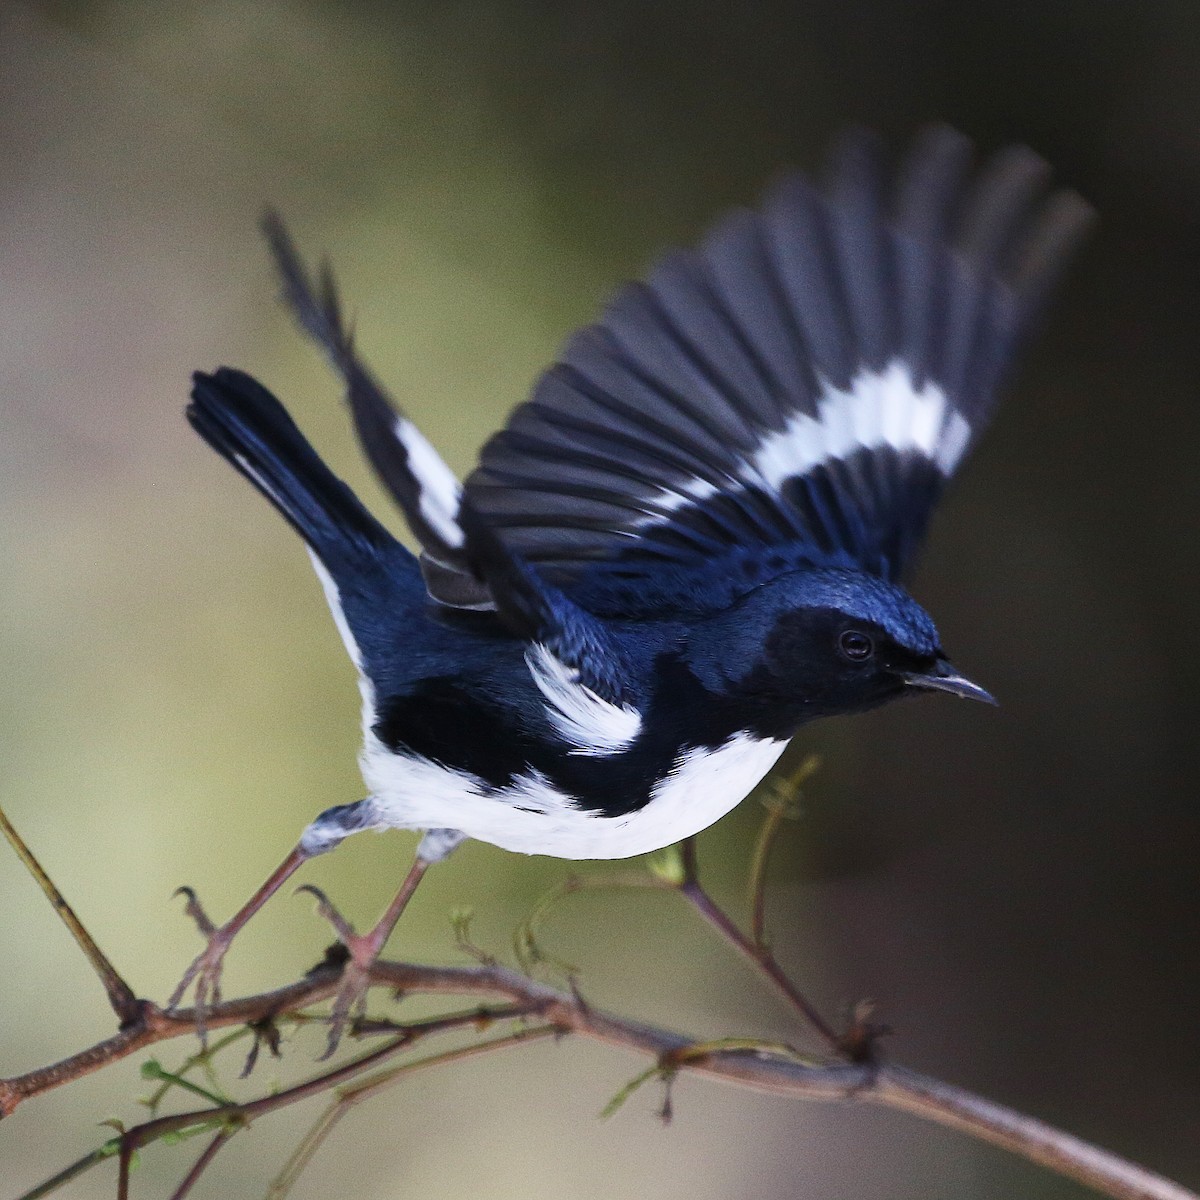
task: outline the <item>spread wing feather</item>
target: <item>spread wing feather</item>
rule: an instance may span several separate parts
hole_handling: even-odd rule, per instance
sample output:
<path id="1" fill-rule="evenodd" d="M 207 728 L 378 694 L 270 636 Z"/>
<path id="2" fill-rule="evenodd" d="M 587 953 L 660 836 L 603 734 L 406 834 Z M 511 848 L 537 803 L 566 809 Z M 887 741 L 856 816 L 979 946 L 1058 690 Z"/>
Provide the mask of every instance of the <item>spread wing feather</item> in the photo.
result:
<path id="1" fill-rule="evenodd" d="M 464 492 L 480 515 L 516 551 L 566 588 L 598 572 L 653 573 L 657 565 L 710 562 L 747 547 L 786 548 L 790 559 L 848 564 L 894 578 L 910 563 L 941 490 L 988 421 L 1002 377 L 1092 212 L 1073 192 L 1046 193 L 1047 167 L 1027 148 L 1003 150 L 972 179 L 969 142 L 946 128 L 925 132 L 892 182 L 873 137 L 858 132 L 842 140 L 822 189 L 797 172 L 783 179 L 757 211 L 739 210 L 722 221 L 696 250 L 668 253 L 645 280 L 620 289 L 598 323 L 580 331 L 484 450 Z"/>

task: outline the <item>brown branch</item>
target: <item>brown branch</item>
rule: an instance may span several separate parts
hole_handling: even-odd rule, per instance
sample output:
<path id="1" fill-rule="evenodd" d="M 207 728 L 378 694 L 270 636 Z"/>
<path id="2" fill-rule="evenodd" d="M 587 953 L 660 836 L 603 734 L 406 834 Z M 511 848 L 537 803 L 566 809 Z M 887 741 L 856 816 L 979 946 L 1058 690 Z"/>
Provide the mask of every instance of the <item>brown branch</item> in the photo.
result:
<path id="1" fill-rule="evenodd" d="M 196 1033 L 195 1012 L 190 1009 L 165 1012 L 150 1002 L 142 1000 L 138 1019 L 113 1036 L 59 1062 L 10 1079 L 0 1079 L 0 1118 L 8 1116 L 26 1099 L 89 1074 L 157 1042 Z M 296 983 L 276 990 L 224 1003 L 209 1009 L 211 1015 L 206 1024 L 209 1029 L 267 1020 L 280 1013 L 318 1002 L 331 996 L 336 988 L 340 967 L 321 967 Z"/>
<path id="2" fill-rule="evenodd" d="M 110 1004 L 122 1027 L 136 1023 L 140 1015 L 140 1002 L 132 990 L 96 943 L 18 832 L 0 808 L 0 830 L 26 868 L 37 883 L 95 971 L 106 991 Z"/>
<path id="3" fill-rule="evenodd" d="M 690 1052 L 697 1042 L 686 1035 L 605 1013 L 568 991 L 558 990 L 494 963 L 450 968 L 381 961 L 372 969 L 372 982 L 405 992 L 502 999 L 539 1015 L 550 1026 L 651 1056 L 658 1063 L 763 1091 L 823 1101 L 857 1100 L 903 1110 L 980 1138 L 1084 1183 L 1117 1200 L 1200 1200 L 1196 1193 L 1034 1119 L 954 1087 L 899 1067 L 843 1062 L 815 1065 L 762 1049 L 715 1049 L 700 1056 Z M 51 1067 L 0 1082 L 0 1113 L 9 1114 L 23 1101 L 165 1039 L 194 1034 L 194 1015 L 189 1011 L 167 1014 L 149 1004 L 139 1024 Z M 290 987 L 220 1004 L 209 1009 L 208 1028 L 263 1020 L 325 1000 L 335 991 L 340 967 L 326 963 Z M 319 1091 L 364 1068 L 366 1058 L 299 1086 Z M 255 1104 L 270 1108 L 272 1097 L 240 1107 L 244 1114 L 259 1115 Z M 219 1119 L 219 1109 L 191 1115 L 191 1122 Z M 162 1132 L 150 1122 L 139 1136 L 140 1144 Z"/>
<path id="4" fill-rule="evenodd" d="M 959 1088 L 934 1080 L 902 1067 L 891 1066 L 882 1070 L 862 1099 L 888 1107 L 899 1109 L 963 1132 L 1035 1162 L 1106 1195 L 1124 1200 L 1196 1200 L 1197 1193 L 1043 1122 Z"/>
<path id="5" fill-rule="evenodd" d="M 240 1104 L 216 1104 L 203 1110 L 150 1119 L 70 1166 L 26 1197 L 44 1195 L 114 1152 L 118 1160 L 118 1200 L 127 1198 L 134 1151 L 171 1132 L 214 1133 L 176 1191 L 176 1200 L 183 1198 L 228 1140 L 249 1120 L 323 1091 L 339 1089 L 338 1101 L 297 1152 L 303 1161 L 352 1103 L 390 1083 L 400 1072 L 559 1032 L 571 1032 L 649 1055 L 664 1078 L 686 1070 L 764 1091 L 819 1100 L 859 1100 L 903 1110 L 980 1138 L 1090 1186 L 1116 1200 L 1200 1200 L 1196 1193 L 1028 1116 L 914 1072 L 876 1063 L 869 1029 L 854 1045 L 834 1033 L 786 975 L 762 940 L 762 883 L 775 822 L 763 834 L 754 880 L 753 934 L 747 937 L 701 886 L 694 838 L 681 846 L 682 878 L 660 886 L 677 887 L 708 922 L 749 958 L 843 1057 L 823 1065 L 804 1061 L 788 1049 L 750 1042 L 700 1042 L 677 1033 L 608 1014 L 586 1003 L 575 988 L 563 992 L 488 960 L 470 967 L 437 967 L 378 961 L 370 972 L 371 981 L 397 992 L 504 998 L 508 1006 L 445 1015 L 405 1026 L 377 1022 L 368 1028 L 396 1033 L 385 1045 L 279 1093 Z M 24 1101 L 165 1040 L 196 1033 L 195 1010 L 163 1011 L 151 1002 L 137 999 L 97 946 L 1 811 L 0 827 L 69 928 L 104 983 L 122 1026 L 117 1034 L 55 1064 L 0 1081 L 0 1118 L 8 1116 Z M 333 995 L 344 967 L 331 958 L 288 987 L 207 1007 L 206 1027 L 245 1025 L 267 1030 L 276 1019 L 312 1020 L 300 1011 Z M 361 1074 L 430 1033 L 536 1014 L 544 1024 L 476 1043 L 363 1080 Z M 285 1190 L 290 1182 L 284 1173 L 275 1184 Z"/>

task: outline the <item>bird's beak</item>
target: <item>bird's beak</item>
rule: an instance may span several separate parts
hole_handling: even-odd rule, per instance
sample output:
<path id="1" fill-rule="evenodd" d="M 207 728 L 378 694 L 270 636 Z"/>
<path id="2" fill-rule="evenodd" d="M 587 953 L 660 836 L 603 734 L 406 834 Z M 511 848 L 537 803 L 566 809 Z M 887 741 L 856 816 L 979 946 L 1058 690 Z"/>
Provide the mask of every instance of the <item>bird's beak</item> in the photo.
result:
<path id="1" fill-rule="evenodd" d="M 939 659 L 935 667 L 928 673 L 910 673 L 904 676 L 906 684 L 920 689 L 942 691 L 966 699 L 976 700 L 995 705 L 999 702 L 987 691 L 957 672 L 946 659 Z"/>

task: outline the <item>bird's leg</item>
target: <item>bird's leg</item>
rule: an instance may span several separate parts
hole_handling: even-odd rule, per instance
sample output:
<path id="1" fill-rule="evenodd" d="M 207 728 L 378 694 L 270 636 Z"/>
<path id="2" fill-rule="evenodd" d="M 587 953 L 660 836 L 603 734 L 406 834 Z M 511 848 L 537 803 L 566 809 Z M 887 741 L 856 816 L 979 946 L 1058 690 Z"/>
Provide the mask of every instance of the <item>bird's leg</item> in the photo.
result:
<path id="1" fill-rule="evenodd" d="M 328 1058 L 336 1048 L 352 1011 L 364 1004 L 372 967 L 429 866 L 445 858 L 466 839 L 463 833 L 446 827 L 425 830 L 414 861 L 399 890 L 384 914 L 369 934 L 359 936 L 320 890 L 308 884 L 301 889 L 310 892 L 317 900 L 317 910 L 333 927 L 348 956 L 331 1013 L 328 1046 L 323 1058 Z"/>
<path id="2" fill-rule="evenodd" d="M 356 803 L 336 806 L 320 814 L 305 831 L 297 845 L 276 869 L 229 921 L 218 927 L 208 917 L 193 890 L 185 886 L 176 892 L 187 897 L 186 909 L 207 941 L 206 947 L 190 965 L 168 1002 L 168 1009 L 176 1009 L 193 981 L 196 988 L 195 1009 L 197 1029 L 202 1041 L 205 1035 L 205 1019 L 208 1009 L 221 1000 L 220 982 L 224 957 L 234 937 L 296 870 L 309 859 L 332 849 L 351 833 L 376 825 L 372 800 L 368 799 Z"/>
<path id="3" fill-rule="evenodd" d="M 298 868 L 313 855 L 302 843 L 297 845 L 232 918 L 221 926 L 216 926 L 207 915 L 191 887 L 180 887 L 175 894 L 187 897 L 186 913 L 192 918 L 207 941 L 206 947 L 190 965 L 168 1001 L 168 1009 L 176 1008 L 194 981 L 196 989 L 195 1006 L 197 1028 L 202 1040 L 205 1032 L 204 1021 L 209 1007 L 220 1002 L 221 996 L 220 982 L 224 957 L 232 941 L 240 930 Z"/>
<path id="4" fill-rule="evenodd" d="M 394 898 L 374 928 L 365 935 L 358 935 L 320 889 L 312 885 L 304 885 L 297 891 L 307 891 L 317 899 L 317 912 L 331 924 L 348 954 L 338 991 L 331 1011 L 328 1044 L 322 1059 L 330 1057 L 336 1049 L 352 1011 L 363 1007 L 370 981 L 370 971 L 430 864 L 429 860 L 418 855 Z"/>

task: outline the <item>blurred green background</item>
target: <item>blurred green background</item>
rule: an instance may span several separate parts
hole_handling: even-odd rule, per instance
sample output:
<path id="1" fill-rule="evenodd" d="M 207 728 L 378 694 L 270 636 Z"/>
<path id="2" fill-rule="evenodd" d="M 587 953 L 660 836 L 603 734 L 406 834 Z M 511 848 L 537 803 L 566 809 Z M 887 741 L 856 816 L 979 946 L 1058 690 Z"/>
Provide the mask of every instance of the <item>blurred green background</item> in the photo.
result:
<path id="1" fill-rule="evenodd" d="M 264 202 L 282 209 L 304 247 L 333 255 L 368 358 L 458 471 L 605 293 L 793 161 L 811 165 L 846 119 L 867 120 L 901 144 L 926 119 L 949 119 L 988 147 L 1025 139 L 1100 208 L 1102 223 L 961 485 L 943 507 L 917 585 L 957 662 L 1001 697 L 999 711 L 929 699 L 804 734 L 827 759 L 775 861 L 771 924 L 777 952 L 827 1010 L 876 996 L 897 1059 L 1037 1114 L 1192 1183 L 1200 1183 L 1197 741 L 1200 431 L 1200 7 L 1191 2 L 641 4 L 630 0 L 350 3 L 2 4 L 0 9 L 0 766 L 4 807 L 139 993 L 163 1000 L 200 943 L 169 893 L 194 883 L 218 918 L 232 912 L 321 808 L 359 798 L 355 683 L 305 556 L 284 523 L 189 432 L 181 416 L 189 370 L 230 362 L 255 372 L 280 393 L 330 462 L 382 512 L 326 369 L 287 325 L 255 226 Z M 669 1129 L 649 1088 L 606 1123 L 595 1114 L 642 1062 L 569 1040 L 422 1076 L 352 1116 L 319 1155 L 295 1195 L 377 1197 L 1076 1197 L 1083 1191 L 951 1134 L 869 1107 L 799 1105 L 683 1079 Z M 578 964 L 589 999 L 700 1034 L 796 1036 L 786 1010 L 668 896 L 576 898 L 547 928 L 550 947 Z M 0 1076 L 42 1065 L 112 1031 L 102 993 L 34 886 L 8 851 L 0 851 Z M 395 953 L 455 962 L 448 912 L 473 906 L 478 940 L 501 951 L 516 920 L 568 867 L 471 845 L 431 875 L 391 947 Z M 100 1118 L 138 1119 L 136 1062 L 39 1099 L 0 1125 L 0 1196 L 15 1195 L 101 1140 Z M 269 986 L 311 965 L 330 938 L 305 901 L 281 897 L 242 935 L 229 961 L 230 990 Z M 362 926 L 373 920 L 405 869 L 415 839 L 399 833 L 354 839 L 306 869 Z M 195 1196 L 259 1196 L 321 1102 L 262 1122 L 235 1142 Z M 701 840 L 718 894 L 735 906 L 760 807 L 752 800 Z M 168 1195 L 192 1149 L 148 1153 L 136 1194 Z M 110 1170 L 74 1184 L 70 1197 L 111 1197 Z M 311 1070 L 315 1035 L 290 1048 L 291 1073 Z"/>

